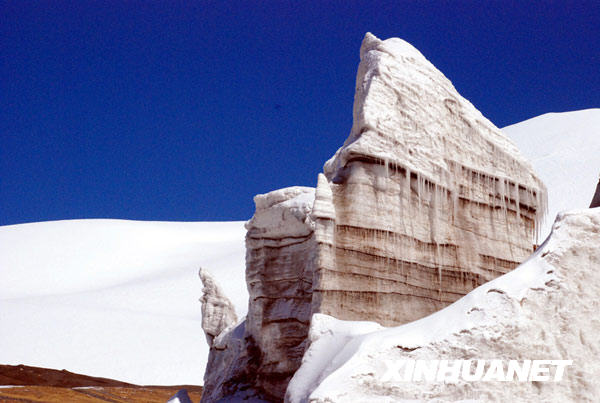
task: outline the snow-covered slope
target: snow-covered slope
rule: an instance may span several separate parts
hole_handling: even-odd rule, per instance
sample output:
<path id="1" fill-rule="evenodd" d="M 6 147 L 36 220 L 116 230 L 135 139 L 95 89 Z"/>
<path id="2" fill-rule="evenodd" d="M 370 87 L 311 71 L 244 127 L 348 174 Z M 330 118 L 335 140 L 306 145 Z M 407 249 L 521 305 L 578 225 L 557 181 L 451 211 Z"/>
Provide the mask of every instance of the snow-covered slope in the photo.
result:
<path id="1" fill-rule="evenodd" d="M 23 364 L 60 369 L 64 368 L 74 372 L 112 378 L 139 384 L 201 384 L 209 350 L 201 326 L 201 308 L 198 300 L 201 295 L 202 284 L 197 276 L 200 265 L 212 274 L 235 305 L 238 316 L 242 317 L 246 314 L 248 295 L 244 279 L 245 257 L 243 222 L 187 223 L 149 222 L 113 220 L 73 220 L 16 225 L 0 227 L 0 364 Z"/>
<path id="2" fill-rule="evenodd" d="M 379 329 L 373 322 L 344 322 L 319 313 L 313 316 L 310 333 L 311 345 L 304 356 L 302 365 L 289 384 L 286 397 L 292 403 L 306 402 L 443 401 L 516 401 L 596 401 L 600 391 L 600 364 L 597 360 L 600 330 L 597 295 L 600 291 L 600 275 L 596 267 L 600 259 L 600 208 L 563 212 L 554 224 L 552 234 L 531 258 L 516 269 L 477 288 L 453 304 L 425 318 L 395 328 Z M 387 377 L 387 371 L 402 360 L 505 359 L 528 359 L 573 360 L 574 366 L 567 371 L 563 381 L 555 383 L 523 382 L 469 382 L 462 380 L 447 382 L 412 382 Z"/>
<path id="3" fill-rule="evenodd" d="M 548 212 L 545 222 L 542 226 L 542 240 L 549 234 L 551 226 L 558 212 L 572 209 L 587 208 L 591 202 L 600 173 L 600 108 L 569 112 L 545 114 L 501 129 L 514 141 L 522 153 L 528 158 L 547 187 L 548 193 Z"/>

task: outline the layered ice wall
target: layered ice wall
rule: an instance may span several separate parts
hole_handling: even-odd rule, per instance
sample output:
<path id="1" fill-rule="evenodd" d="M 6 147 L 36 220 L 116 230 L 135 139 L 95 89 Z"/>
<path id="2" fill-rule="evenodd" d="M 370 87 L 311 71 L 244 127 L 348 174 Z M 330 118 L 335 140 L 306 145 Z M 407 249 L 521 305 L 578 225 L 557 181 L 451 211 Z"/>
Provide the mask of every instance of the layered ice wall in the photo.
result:
<path id="1" fill-rule="evenodd" d="M 449 80 L 409 44 L 397 38 L 382 41 L 367 33 L 361 48 L 353 113 L 354 123 L 347 141 L 325 165 L 324 172 L 327 179 L 318 181 L 317 194 L 329 194 L 327 217 L 317 217 L 316 237 L 319 241 L 318 262 L 314 278 L 313 311 L 349 320 L 372 320 L 385 325 L 396 325 L 417 319 L 440 309 L 464 295 L 474 288 L 514 268 L 530 254 L 535 242 L 536 226 L 545 209 L 546 192 L 542 183 L 511 141 L 458 93 Z"/>
<path id="2" fill-rule="evenodd" d="M 276 399 L 284 395 L 288 381 L 300 364 L 305 348 L 311 312 L 313 256 L 316 250 L 310 213 L 314 202 L 315 188 L 290 187 L 255 197 L 256 211 L 253 217 L 246 225 L 246 278 L 250 299 L 248 314 L 246 322 L 246 338 L 254 344 L 257 368 L 253 375 L 253 386 L 261 395 Z"/>
<path id="3" fill-rule="evenodd" d="M 232 397 L 281 401 L 307 347 L 311 316 L 316 313 L 327 314 L 339 319 L 371 321 L 384 325 L 397 325 L 421 318 L 455 301 L 479 285 L 513 269 L 533 251 L 537 223 L 545 208 L 545 188 L 513 144 L 456 91 L 450 82 L 413 47 L 400 39 L 380 40 L 367 33 L 362 45 L 354 107 L 354 123 L 349 137 L 319 175 L 316 189 L 299 187 L 286 188 L 255 197 L 256 212 L 246 226 L 246 278 L 250 299 L 246 321 L 215 336 L 206 372 L 203 401 L 209 402 Z"/>
<path id="4" fill-rule="evenodd" d="M 290 187 L 259 195 L 254 198 L 256 209 L 254 216 L 246 224 L 246 279 L 249 295 L 248 315 L 244 321 L 221 332 L 212 343 L 204 381 L 203 402 L 213 402 L 232 398 L 273 401 L 278 401 L 283 398 L 288 382 L 300 364 L 308 342 L 307 338 L 311 315 L 312 283 L 316 246 L 313 221 L 311 215 L 315 198 L 315 189 L 306 187 Z M 212 328 L 205 327 L 205 332 L 209 339 Z"/>

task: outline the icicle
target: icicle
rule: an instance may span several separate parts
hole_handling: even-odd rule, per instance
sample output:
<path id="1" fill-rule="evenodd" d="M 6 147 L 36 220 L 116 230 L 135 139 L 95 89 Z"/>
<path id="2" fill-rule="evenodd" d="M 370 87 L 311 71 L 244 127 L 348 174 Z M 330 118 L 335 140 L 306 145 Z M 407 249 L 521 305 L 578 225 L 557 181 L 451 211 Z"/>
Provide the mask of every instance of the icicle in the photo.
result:
<path id="1" fill-rule="evenodd" d="M 398 182 L 399 190 L 398 188 L 399 206 L 399 210 L 398 214 L 399 220 L 399 224 L 397 230 L 399 231 L 401 227 L 406 235 L 407 232 L 406 222 L 405 218 L 405 210 L 407 207 L 404 198 L 408 196 L 403 193 L 405 188 L 404 183 L 406 180 L 406 176 L 402 177 L 399 172 L 398 178 L 399 184 Z"/>
<path id="2" fill-rule="evenodd" d="M 539 189 L 536 194 L 536 201 L 537 209 L 535 217 L 536 233 L 536 244 L 539 244 L 540 238 L 542 234 L 542 225 L 541 225 L 546 217 L 548 205 L 547 204 L 547 198 L 545 192 L 541 189 Z"/>
<path id="3" fill-rule="evenodd" d="M 413 200 L 411 188 L 411 171 L 407 166 L 406 170 L 405 193 L 407 199 L 408 207 L 408 213 L 406 216 L 410 225 L 410 235 L 415 236 L 414 231 L 414 225 L 413 214 L 412 210 Z"/>
<path id="4" fill-rule="evenodd" d="M 500 186 L 499 185 L 499 190 L 501 201 L 501 205 L 503 217 L 503 221 L 507 223 L 507 193 L 506 178 L 501 178 L 498 182 Z"/>
<path id="5" fill-rule="evenodd" d="M 494 187 L 493 183 L 495 183 L 494 179 L 495 179 L 488 175 L 487 177 L 486 175 L 486 193 L 488 201 L 488 205 L 492 206 L 493 209 L 495 206 L 495 198 Z"/>
<path id="6" fill-rule="evenodd" d="M 472 200 L 473 198 L 473 193 L 474 181 L 473 177 L 472 172 L 471 172 L 467 170 L 468 178 L 468 198 Z"/>
<path id="7" fill-rule="evenodd" d="M 452 223 L 456 222 L 458 214 L 459 196 L 459 184 L 455 183 L 452 190 L 451 189 L 452 205 Z"/>
<path id="8" fill-rule="evenodd" d="M 420 210 L 422 202 L 421 197 L 422 193 L 421 182 L 421 177 L 418 172 L 417 175 L 417 197 L 419 206 L 418 207 Z"/>
<path id="9" fill-rule="evenodd" d="M 398 237 L 397 233 L 394 233 L 393 240 L 393 246 L 392 251 L 393 249 L 394 267 L 394 274 L 398 276 L 399 270 L 399 261 L 398 246 L 397 237 Z"/>
<path id="10" fill-rule="evenodd" d="M 527 207 L 527 216 L 529 213 L 530 207 L 532 206 L 533 198 L 531 189 L 526 187 L 525 190 L 525 198 L 526 198 L 523 204 Z M 533 243 L 534 241 L 534 226 L 533 221 L 532 224 L 527 228 L 528 230 L 528 234 L 529 238 Z"/>
<path id="11" fill-rule="evenodd" d="M 435 243 L 435 254 L 436 264 L 438 272 L 438 285 L 439 283 L 438 290 L 439 299 L 441 302 L 442 296 L 442 265 L 439 247 L 439 243 Z"/>
<path id="12" fill-rule="evenodd" d="M 385 258 L 386 272 L 390 271 L 389 270 L 389 258 L 390 260 L 389 254 L 390 256 L 389 247 L 389 235 L 390 231 L 389 230 L 385 232 L 385 241 L 384 245 L 385 245 L 384 249 L 385 253 Z"/>
<path id="13" fill-rule="evenodd" d="M 519 184 L 515 182 L 515 200 L 516 208 L 517 220 L 520 220 L 520 197 Z"/>
<path id="14" fill-rule="evenodd" d="M 387 158 L 384 159 L 385 169 L 386 179 L 389 179 L 390 175 L 389 168 L 389 162 Z"/>
<path id="15" fill-rule="evenodd" d="M 442 264 L 440 252 L 439 241 L 439 235 L 438 233 L 440 225 L 439 220 L 439 211 L 442 207 L 441 198 L 441 193 L 442 189 L 434 183 L 432 201 L 433 199 L 432 206 L 434 213 L 432 224 L 432 242 L 434 243 L 435 253 L 435 263 L 437 267 L 438 273 L 438 283 L 439 281 L 438 293 L 440 301 L 442 297 Z"/>

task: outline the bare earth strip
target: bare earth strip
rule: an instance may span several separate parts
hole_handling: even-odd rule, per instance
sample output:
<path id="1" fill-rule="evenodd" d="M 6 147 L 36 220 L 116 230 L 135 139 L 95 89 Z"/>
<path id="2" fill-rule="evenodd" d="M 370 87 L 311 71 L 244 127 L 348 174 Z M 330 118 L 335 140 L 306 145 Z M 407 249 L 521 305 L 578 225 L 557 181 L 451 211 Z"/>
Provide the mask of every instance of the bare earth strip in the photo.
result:
<path id="1" fill-rule="evenodd" d="M 202 392 L 202 387 L 193 385 L 159 386 L 140 386 L 105 378 L 92 377 L 73 373 L 65 370 L 57 370 L 25 366 L 21 365 L 16 366 L 0 365 L 0 385 L 10 385 L 0 387 L 0 402 L 46 402 L 50 403 L 67 402 L 111 402 L 115 403 L 132 402 L 164 403 L 179 390 L 185 388 L 193 402 L 199 402 Z"/>

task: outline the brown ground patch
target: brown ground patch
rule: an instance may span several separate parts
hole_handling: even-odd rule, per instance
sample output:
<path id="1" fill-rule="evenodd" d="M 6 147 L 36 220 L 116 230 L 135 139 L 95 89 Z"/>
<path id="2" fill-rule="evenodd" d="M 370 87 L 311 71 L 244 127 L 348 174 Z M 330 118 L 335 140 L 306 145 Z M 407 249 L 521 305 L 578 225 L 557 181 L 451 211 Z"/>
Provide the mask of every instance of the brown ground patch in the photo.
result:
<path id="1" fill-rule="evenodd" d="M 109 402 L 118 403 L 133 402 L 164 403 L 181 388 L 175 387 L 146 387 L 142 386 L 132 387 L 83 387 L 70 388 L 65 387 L 31 386 L 22 386 L 13 388 L 0 388 L 0 402 L 35 402 L 58 403 L 70 402 L 93 403 Z M 199 402 L 201 397 L 201 388 L 197 391 L 192 391 L 188 388 L 188 395 L 193 402 Z"/>
<path id="2" fill-rule="evenodd" d="M 0 387 L 0 402 L 46 402 L 50 403 L 77 402 L 111 402 L 115 403 L 132 402 L 164 403 L 180 389 L 186 388 L 192 402 L 199 402 L 203 387 L 192 385 L 160 386 L 140 386 L 105 378 L 92 377 L 73 373 L 65 370 L 57 370 L 19 365 L 18 366 L 0 365 L 0 385 L 11 385 L 16 387 Z"/>

